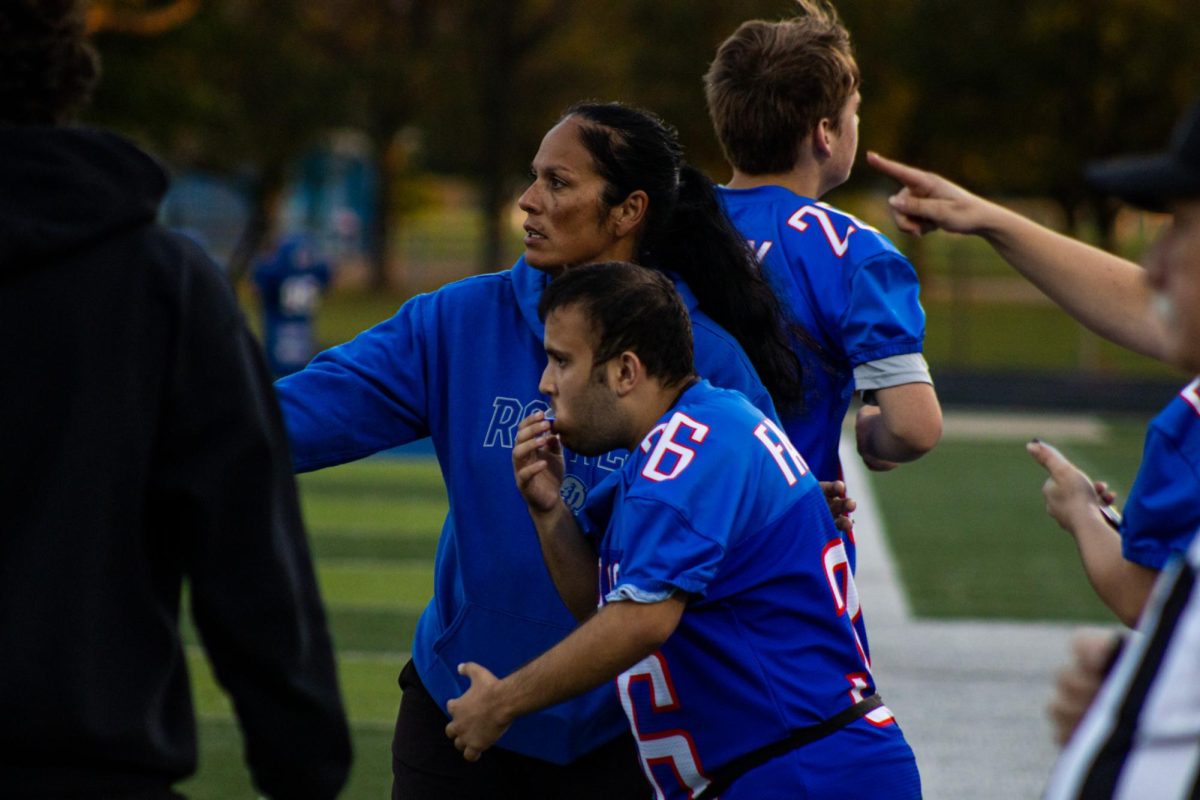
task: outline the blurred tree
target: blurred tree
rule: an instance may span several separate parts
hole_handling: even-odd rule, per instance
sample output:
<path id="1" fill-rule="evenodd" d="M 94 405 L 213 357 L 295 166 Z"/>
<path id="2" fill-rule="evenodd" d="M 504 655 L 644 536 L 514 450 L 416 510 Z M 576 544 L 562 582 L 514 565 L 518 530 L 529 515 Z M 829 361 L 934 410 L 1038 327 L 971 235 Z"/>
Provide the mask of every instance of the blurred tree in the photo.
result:
<path id="1" fill-rule="evenodd" d="M 980 0 L 967 6 L 953 0 L 869 0 L 846 0 L 840 5 L 854 36 L 868 101 L 864 114 L 863 143 L 945 172 L 982 192 L 1048 196 L 1060 206 L 1069 229 L 1076 230 L 1085 212 L 1096 224 L 1104 244 L 1111 245 L 1113 208 L 1107 201 L 1089 194 L 1081 178 L 1084 162 L 1115 153 L 1159 148 L 1172 121 L 1196 90 L 1195 76 L 1200 73 L 1200 52 L 1192 45 L 1200 35 L 1200 19 L 1191 0 Z"/>
<path id="2" fill-rule="evenodd" d="M 373 283 L 380 287 L 386 279 L 386 263 L 398 234 L 401 182 L 405 173 L 411 170 L 411 144 L 403 134 L 420 110 L 422 91 L 433 79 L 432 40 L 439 3 L 434 0 L 328 0 L 305 5 L 305 19 L 311 42 L 331 62 L 342 65 L 345 82 L 339 90 L 345 96 L 344 124 L 363 130 L 370 139 L 379 170 L 375 197 Z"/>
<path id="3" fill-rule="evenodd" d="M 503 215 L 519 188 L 541 136 L 566 105 L 585 98 L 616 99 L 651 108 L 679 128 L 690 160 L 720 180 L 727 171 L 705 114 L 701 78 L 717 46 L 744 18 L 784 18 L 795 8 L 790 0 L 614 0 L 604 4 L 551 0 L 342 0 L 93 0 L 90 10 L 107 71 L 94 106 L 93 119 L 128 131 L 182 166 L 196 165 L 247 176 L 256 211 L 233 268 L 246 263 L 267 231 L 288 168 L 324 131 L 348 125 L 367 132 L 381 161 L 377 239 L 381 265 L 395 221 L 397 181 L 412 153 L 410 131 L 422 130 L 421 166 L 467 176 L 479 183 L 486 227 L 479 265 L 491 270 L 505 263 Z M 863 143 L 939 169 L 984 192 L 1046 195 L 1055 199 L 1071 222 L 1087 211 L 1105 231 L 1112 221 L 1109 205 L 1087 194 L 1080 180 L 1080 163 L 1110 153 L 1157 147 L 1200 74 L 1200 20 L 1191 0 L 976 0 L 840 0 L 837 4 L 853 33 L 864 80 Z"/>
<path id="4" fill-rule="evenodd" d="M 252 4 L 236 0 L 208 0 L 186 24 L 149 39 L 111 30 L 99 34 L 95 40 L 104 58 L 106 74 L 91 110 L 92 118 L 133 134 L 177 164 L 243 175 L 253 213 L 228 267 L 235 276 L 243 272 L 270 231 L 289 167 L 320 133 L 345 121 L 350 66 L 312 46 L 304 5 L 287 0 L 258 0 Z"/>
<path id="5" fill-rule="evenodd" d="M 118 31 L 126 33 L 151 36 L 160 34 L 177 27 L 191 19 L 200 8 L 201 0 L 166 0 L 156 3 L 139 0 L 91 0 L 87 9 L 87 25 L 89 33 L 104 31 Z"/>
<path id="6" fill-rule="evenodd" d="M 422 96 L 422 121 L 429 132 L 427 156 L 433 166 L 469 176 L 479 183 L 484 230 L 478 265 L 481 270 L 494 270 L 508 259 L 504 246 L 505 214 L 519 176 L 525 172 L 545 122 L 557 109 L 557 97 L 530 79 L 556 38 L 564 34 L 577 22 L 581 5 L 570 0 L 516 0 L 500 3 L 489 0 L 445 0 L 438 4 L 431 58 L 437 66 Z M 570 75 L 576 73 L 569 61 L 559 61 L 557 67 Z M 531 135 L 531 126 L 541 129 Z"/>
<path id="7" fill-rule="evenodd" d="M 690 158 L 705 169 L 724 171 L 719 149 L 708 127 L 701 78 L 716 47 L 747 16 L 763 15 L 775 18 L 786 14 L 791 4 L 785 0 L 750 0 L 736 5 L 718 0 L 618 0 L 603 4 L 542 0 L 496 3 L 485 0 L 446 0 L 440 5 L 439 50 L 432 59 L 444 67 L 434 73 L 437 89 L 421 119 L 431 132 L 428 156 L 433 167 L 466 173 L 479 180 L 487 229 L 479 269 L 494 269 L 505 262 L 503 239 L 504 213 L 521 186 L 542 135 L 568 105 L 586 99 L 617 100 L 648 107 L 679 128 Z"/>
<path id="8" fill-rule="evenodd" d="M 790 0 L 744 0 L 735 4 L 721 0 L 664 0 L 657 2 L 626 0 L 605 9 L 611 27 L 604 41 L 622 42 L 629 52 L 624 99 L 652 110 L 678 128 L 689 161 L 717 180 L 725 180 L 730 174 L 708 116 L 704 98 L 703 77 L 719 46 L 742 22 L 752 19 L 779 20 L 795 12 Z"/>

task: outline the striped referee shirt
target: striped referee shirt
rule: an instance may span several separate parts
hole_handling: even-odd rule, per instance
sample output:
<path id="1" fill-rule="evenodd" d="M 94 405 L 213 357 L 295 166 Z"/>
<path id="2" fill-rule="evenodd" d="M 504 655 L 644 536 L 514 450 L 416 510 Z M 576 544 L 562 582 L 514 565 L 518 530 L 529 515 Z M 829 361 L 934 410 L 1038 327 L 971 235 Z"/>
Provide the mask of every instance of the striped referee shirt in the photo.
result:
<path id="1" fill-rule="evenodd" d="M 1118 798 L 1125 800 L 1200 798 L 1200 587 L 1196 584 L 1200 565 L 1200 537 L 1195 538 L 1185 559 L 1176 559 L 1162 572 L 1136 632 L 1055 766 L 1045 799 Z"/>

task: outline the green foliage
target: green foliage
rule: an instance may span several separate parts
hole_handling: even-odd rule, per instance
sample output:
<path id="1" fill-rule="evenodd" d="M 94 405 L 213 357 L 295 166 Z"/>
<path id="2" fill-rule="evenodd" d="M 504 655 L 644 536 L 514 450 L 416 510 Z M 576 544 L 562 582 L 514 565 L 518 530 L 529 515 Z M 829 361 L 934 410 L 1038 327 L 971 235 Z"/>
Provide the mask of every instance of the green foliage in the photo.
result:
<path id="1" fill-rule="evenodd" d="M 936 374 L 939 366 L 989 370 L 1038 370 L 1056 373 L 1086 370 L 1111 374 L 1153 376 L 1179 375 L 1178 370 L 1114 345 L 1089 332 L 1058 308 L 1046 302 L 956 302 L 951 296 L 931 300 L 927 297 L 924 301 L 927 317 L 926 356 Z"/>
<path id="2" fill-rule="evenodd" d="M 203 164 L 230 173 L 248 164 L 278 170 L 310 145 L 317 133 L 345 122 L 344 89 L 351 77 L 345 69 L 310 45 L 300 5 L 286 0 L 262 0 L 254 3 L 216 0 L 206 3 L 189 23 L 152 39 L 116 33 L 100 34 L 95 40 L 104 60 L 106 74 L 93 103 L 91 120 L 129 131 L 161 153 L 181 164 Z"/>
<path id="3" fill-rule="evenodd" d="M 720 178 L 726 170 L 705 114 L 701 78 L 718 43 L 747 18 L 781 18 L 794 11 L 786 0 L 619 0 L 609 3 L 578 3 L 567 0 L 406 0 L 330 0 L 323 2 L 209 0 L 189 22 L 156 38 L 105 32 L 96 39 L 108 65 L 91 120 L 129 131 L 178 164 L 204 164 L 230 173 L 248 166 L 268 192 L 281 181 L 285 165 L 325 130 L 347 126 L 367 132 L 381 161 L 382 236 L 390 237 L 413 170 L 425 168 L 468 176 L 480 185 L 486 233 L 478 242 L 481 269 L 495 269 L 504 258 L 500 213 L 522 184 L 527 164 L 547 127 L 564 107 L 583 98 L 618 99 L 650 107 L 678 127 L 693 162 Z M 1071 226 L 1088 204 L 1107 242 L 1113 208 L 1085 193 L 1080 166 L 1094 157 L 1160 147 L 1200 72 L 1200 19 L 1189 0 L 983 0 L 967 5 L 951 0 L 842 0 L 837 4 L 855 40 L 864 82 L 863 145 L 943 171 L 979 191 L 1049 196 L 1062 206 Z M 875 180 L 861 169 L 857 181 Z"/>
<path id="4" fill-rule="evenodd" d="M 1200 17 L 1189 0 L 1086 0 L 985 0 L 967 5 L 951 0 L 922 0 L 910 3 L 845 0 L 840 5 L 854 35 L 864 76 L 863 144 L 940 171 L 984 194 L 1016 193 L 1051 197 L 1062 206 L 1071 227 L 1088 199 L 1106 242 L 1113 208 L 1088 195 L 1082 179 L 1082 164 L 1102 156 L 1161 149 L 1174 120 L 1195 94 L 1200 54 L 1192 45 L 1200 33 Z"/>

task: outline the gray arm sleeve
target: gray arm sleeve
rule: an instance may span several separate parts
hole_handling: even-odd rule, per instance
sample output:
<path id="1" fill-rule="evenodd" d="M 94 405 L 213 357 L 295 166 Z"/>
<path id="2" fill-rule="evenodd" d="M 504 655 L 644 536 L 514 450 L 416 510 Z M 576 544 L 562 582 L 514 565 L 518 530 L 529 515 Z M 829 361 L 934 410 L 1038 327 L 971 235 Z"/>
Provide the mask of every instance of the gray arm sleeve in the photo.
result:
<path id="1" fill-rule="evenodd" d="M 854 368 L 855 391 L 878 390 L 909 383 L 933 383 L 928 364 L 921 353 L 909 353 L 868 362 Z"/>

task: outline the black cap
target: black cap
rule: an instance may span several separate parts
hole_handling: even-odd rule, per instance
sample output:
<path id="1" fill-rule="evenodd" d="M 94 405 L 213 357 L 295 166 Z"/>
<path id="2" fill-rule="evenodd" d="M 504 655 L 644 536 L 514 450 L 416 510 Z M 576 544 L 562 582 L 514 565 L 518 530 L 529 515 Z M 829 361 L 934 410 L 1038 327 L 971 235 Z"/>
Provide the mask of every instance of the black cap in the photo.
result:
<path id="1" fill-rule="evenodd" d="M 1196 102 L 1176 126 L 1167 152 L 1155 155 L 1121 157 L 1088 165 L 1085 175 L 1089 184 L 1100 191 L 1114 195 L 1135 206 L 1163 212 L 1172 200 L 1183 198 L 1200 198 L 1200 102 Z"/>

